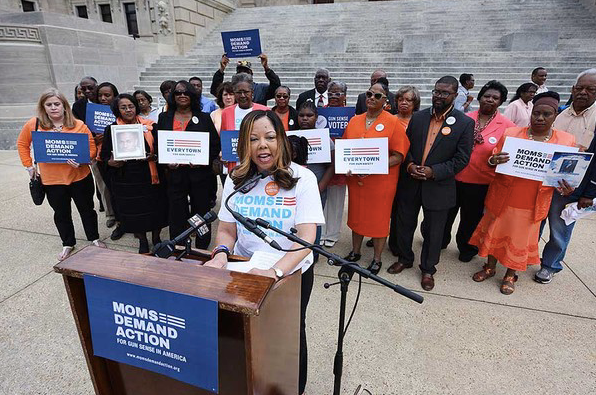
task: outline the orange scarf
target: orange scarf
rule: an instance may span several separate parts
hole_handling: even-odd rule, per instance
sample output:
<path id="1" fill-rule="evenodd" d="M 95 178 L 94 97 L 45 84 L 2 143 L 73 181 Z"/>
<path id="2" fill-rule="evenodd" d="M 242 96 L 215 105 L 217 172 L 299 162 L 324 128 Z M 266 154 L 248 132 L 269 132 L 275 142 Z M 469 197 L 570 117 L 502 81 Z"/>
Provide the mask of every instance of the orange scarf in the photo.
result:
<path id="1" fill-rule="evenodd" d="M 137 116 L 135 123 L 145 125 L 144 132 L 144 137 L 149 147 L 149 154 L 152 155 L 154 154 L 154 139 L 152 133 L 153 121 Z M 160 184 L 157 168 L 156 161 L 148 161 L 149 168 L 151 176 L 151 180 L 152 184 Z M 125 125 L 126 123 L 119 117 L 115 122 L 119 125 Z"/>

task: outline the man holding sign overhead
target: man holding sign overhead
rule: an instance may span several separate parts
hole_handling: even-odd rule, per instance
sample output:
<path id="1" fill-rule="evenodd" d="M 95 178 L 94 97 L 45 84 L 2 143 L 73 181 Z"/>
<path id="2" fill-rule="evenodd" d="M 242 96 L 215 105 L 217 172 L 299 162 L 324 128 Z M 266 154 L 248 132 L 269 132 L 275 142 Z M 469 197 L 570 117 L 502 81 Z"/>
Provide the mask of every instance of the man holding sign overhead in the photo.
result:
<path id="1" fill-rule="evenodd" d="M 252 101 L 265 106 L 267 105 L 267 101 L 274 98 L 276 89 L 281 85 L 280 79 L 273 70 L 269 68 L 267 55 L 261 53 L 260 38 L 257 30 L 248 30 L 250 31 L 227 32 L 222 32 L 222 38 L 224 45 L 224 53 L 221 58 L 219 70 L 215 71 L 210 89 L 212 95 L 216 96 L 218 87 L 224 82 L 224 73 L 230 58 L 247 57 L 258 57 L 265 72 L 265 75 L 269 82 L 268 84 L 262 83 L 253 83 L 253 94 Z M 253 75 L 252 65 L 250 61 L 243 60 L 237 62 L 236 73 L 246 73 Z M 247 45 L 232 45 L 232 42 L 238 43 L 238 39 L 245 39 L 249 38 Z"/>
<path id="2" fill-rule="evenodd" d="M 389 230 L 389 223 L 392 205 L 399 175 L 399 167 L 409 149 L 409 142 L 403 126 L 394 116 L 383 110 L 389 92 L 387 86 L 377 82 L 366 92 L 367 100 L 367 113 L 352 117 L 344 133 L 344 139 L 388 139 L 388 171 L 383 174 L 354 174 L 349 170 L 347 183 L 349 192 L 348 211 L 348 225 L 352 230 L 352 250 L 345 259 L 356 263 L 361 257 L 360 251 L 364 235 L 373 238 L 374 258 L 367 268 L 376 275 L 382 267 L 381 256 Z M 379 146 L 366 149 L 348 148 L 349 154 L 344 150 L 340 152 L 340 140 L 336 140 L 336 170 L 340 161 L 352 162 L 352 158 L 359 162 L 364 162 L 376 155 L 387 155 L 387 147 L 384 152 L 379 152 Z"/>

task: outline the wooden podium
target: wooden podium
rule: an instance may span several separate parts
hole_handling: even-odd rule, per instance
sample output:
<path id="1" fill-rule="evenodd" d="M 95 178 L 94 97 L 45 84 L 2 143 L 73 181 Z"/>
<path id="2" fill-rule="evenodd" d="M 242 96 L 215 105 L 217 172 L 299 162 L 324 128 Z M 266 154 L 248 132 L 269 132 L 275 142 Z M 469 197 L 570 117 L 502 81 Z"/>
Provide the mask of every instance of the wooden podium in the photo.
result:
<path id="1" fill-rule="evenodd" d="M 166 376 L 129 365 L 94 356 L 83 275 L 86 274 L 218 301 L 219 394 L 230 395 L 252 394 L 265 395 L 296 395 L 298 390 L 299 352 L 300 274 L 290 276 L 275 284 L 271 278 L 200 266 L 200 262 L 182 262 L 89 246 L 55 266 L 55 271 L 62 274 L 96 395 L 206 395 L 212 392 L 181 382 Z"/>

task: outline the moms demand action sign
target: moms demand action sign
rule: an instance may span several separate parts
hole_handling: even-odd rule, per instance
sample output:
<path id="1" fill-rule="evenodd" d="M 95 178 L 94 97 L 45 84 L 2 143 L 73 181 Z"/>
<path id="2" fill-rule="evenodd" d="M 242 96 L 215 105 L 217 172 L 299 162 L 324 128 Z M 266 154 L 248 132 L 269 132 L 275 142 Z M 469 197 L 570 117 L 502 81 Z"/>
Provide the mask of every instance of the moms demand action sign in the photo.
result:
<path id="1" fill-rule="evenodd" d="M 261 53 L 261 47 L 259 31 L 258 29 L 254 29 L 250 30 L 236 31 L 221 32 L 224 50 L 225 54 L 230 58 L 255 57 L 259 56 Z"/>
<path id="2" fill-rule="evenodd" d="M 92 343 L 94 355 L 162 374 L 183 382 L 214 392 L 218 392 L 218 302 L 200 298 L 93 276 L 85 275 L 84 280 L 91 327 Z"/>

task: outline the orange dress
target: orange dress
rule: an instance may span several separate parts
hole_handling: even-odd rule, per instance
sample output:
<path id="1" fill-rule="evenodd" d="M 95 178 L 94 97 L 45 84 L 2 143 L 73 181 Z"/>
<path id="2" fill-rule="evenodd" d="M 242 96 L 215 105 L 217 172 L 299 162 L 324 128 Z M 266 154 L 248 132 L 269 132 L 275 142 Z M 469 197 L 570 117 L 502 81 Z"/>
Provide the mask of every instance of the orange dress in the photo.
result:
<path id="1" fill-rule="evenodd" d="M 516 271 L 525 271 L 528 265 L 541 263 L 538 244 L 540 223 L 548 214 L 554 188 L 543 186 L 541 181 L 535 181 L 497 173 L 490 185 L 485 202 L 485 212 L 469 242 L 479 248 L 479 256 L 493 255 L 503 266 Z M 527 128 L 513 127 L 507 129 L 496 147 L 494 152 L 500 152 L 507 136 L 527 139 Z M 574 146 L 576 141 L 573 136 L 565 132 L 553 130 L 553 135 L 547 143 Z"/>
<path id="2" fill-rule="evenodd" d="M 379 238 L 387 237 L 389 233 L 390 216 L 399 176 L 399 165 L 390 167 L 388 175 L 370 175 L 363 178 L 356 176 L 347 177 L 347 181 L 349 197 L 348 202 L 348 226 L 355 232 L 363 236 Z M 389 153 L 398 152 L 405 157 L 410 145 L 403 126 L 396 117 L 384 110 L 370 127 L 366 130 L 366 113 L 354 116 L 349 122 L 344 133 L 343 139 L 364 138 L 373 138 L 388 137 Z M 377 131 L 377 125 L 384 125 L 383 130 Z"/>

